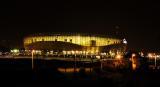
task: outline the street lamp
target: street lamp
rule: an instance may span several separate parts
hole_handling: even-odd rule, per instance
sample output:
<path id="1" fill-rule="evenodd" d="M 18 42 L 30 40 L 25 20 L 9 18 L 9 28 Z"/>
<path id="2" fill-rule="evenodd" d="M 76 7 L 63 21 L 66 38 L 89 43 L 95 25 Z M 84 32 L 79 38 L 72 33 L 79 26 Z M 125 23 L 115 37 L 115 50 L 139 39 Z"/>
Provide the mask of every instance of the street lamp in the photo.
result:
<path id="1" fill-rule="evenodd" d="M 155 67 L 156 69 L 157 62 L 157 58 L 154 54 L 155 58 Z"/>
<path id="2" fill-rule="evenodd" d="M 100 62 L 101 60 L 101 70 L 103 70 L 103 59 L 101 58 Z"/>
<path id="3" fill-rule="evenodd" d="M 131 58 L 132 64 L 132 69 L 135 70 L 136 70 L 137 66 L 136 54 L 133 53 Z"/>
<path id="4" fill-rule="evenodd" d="M 34 56 L 33 58 L 35 50 L 32 50 L 32 69 L 34 69 Z"/>
<path id="5" fill-rule="evenodd" d="M 115 58 L 118 60 L 121 60 L 122 59 L 122 55 L 118 54 L 117 54 Z"/>

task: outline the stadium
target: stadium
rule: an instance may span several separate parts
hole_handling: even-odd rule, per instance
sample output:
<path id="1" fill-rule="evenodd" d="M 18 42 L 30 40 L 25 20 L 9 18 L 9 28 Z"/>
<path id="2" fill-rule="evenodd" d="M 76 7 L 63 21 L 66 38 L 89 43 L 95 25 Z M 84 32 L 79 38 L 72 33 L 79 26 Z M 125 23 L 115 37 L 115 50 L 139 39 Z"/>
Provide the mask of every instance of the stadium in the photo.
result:
<path id="1" fill-rule="evenodd" d="M 124 52 L 126 48 L 126 44 L 123 43 L 123 40 L 125 39 L 104 35 L 106 34 L 95 34 L 77 33 L 55 33 L 45 34 L 39 33 L 41 34 L 37 34 L 26 36 L 24 39 L 24 48 L 27 50 L 36 50 L 38 51 L 36 52 L 41 54 L 41 51 L 44 51 L 49 54 L 59 53 L 66 54 L 84 54 L 93 55 L 91 54 L 97 55 L 103 53 L 111 53 L 109 52 L 115 53 L 120 52 Z"/>

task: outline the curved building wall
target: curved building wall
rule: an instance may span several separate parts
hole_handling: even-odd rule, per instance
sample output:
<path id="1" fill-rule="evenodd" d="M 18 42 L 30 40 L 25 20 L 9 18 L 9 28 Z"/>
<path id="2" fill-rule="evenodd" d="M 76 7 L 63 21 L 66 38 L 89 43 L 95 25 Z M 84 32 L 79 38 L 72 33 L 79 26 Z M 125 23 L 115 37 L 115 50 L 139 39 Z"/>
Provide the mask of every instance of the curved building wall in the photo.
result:
<path id="1" fill-rule="evenodd" d="M 68 54 L 67 55 L 73 54 L 77 53 L 75 54 L 92 55 L 97 55 L 104 52 L 110 54 L 114 52 L 115 53 L 124 52 L 126 48 L 126 45 L 122 44 L 122 40 L 117 38 L 114 38 L 106 36 L 99 35 L 95 35 L 73 34 L 54 34 L 50 35 L 49 34 L 45 35 L 39 35 L 29 36 L 24 38 L 24 45 L 25 49 L 30 51 L 34 49 L 45 53 L 45 51 L 50 52 L 52 55 L 54 51 L 55 53 L 59 52 L 58 53 Z"/>
<path id="2" fill-rule="evenodd" d="M 116 44 L 120 43 L 121 41 L 120 39 L 116 39 L 104 37 L 94 36 L 84 36 L 78 35 L 70 36 L 60 35 L 62 36 L 58 36 L 54 35 L 56 36 L 34 36 L 26 37 L 24 40 L 24 46 L 26 46 L 33 43 L 44 41 L 58 41 L 71 43 L 83 46 L 105 46 L 109 45 Z"/>

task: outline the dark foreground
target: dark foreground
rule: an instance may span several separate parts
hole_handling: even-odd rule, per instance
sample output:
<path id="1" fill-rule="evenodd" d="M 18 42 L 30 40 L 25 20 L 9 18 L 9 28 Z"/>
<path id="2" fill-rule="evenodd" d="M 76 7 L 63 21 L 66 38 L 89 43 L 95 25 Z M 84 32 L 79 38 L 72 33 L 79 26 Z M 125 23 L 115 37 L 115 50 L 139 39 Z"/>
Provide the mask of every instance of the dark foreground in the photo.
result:
<path id="1" fill-rule="evenodd" d="M 81 87 L 86 86 L 90 87 L 91 86 L 102 87 L 106 86 L 117 87 L 148 87 L 152 86 L 152 87 L 156 86 L 160 86 L 160 71 L 158 70 L 144 70 L 134 71 L 123 69 L 116 69 L 104 68 L 102 71 L 99 63 L 90 64 L 90 63 L 85 64 L 83 63 L 76 63 L 76 68 L 79 68 L 79 71 L 73 71 L 75 66 L 74 67 L 75 63 L 73 62 L 67 62 L 46 60 L 35 60 L 35 66 L 33 70 L 31 64 L 32 64 L 30 59 L 16 59 L 18 60 L 12 59 L 0 59 L 0 78 L 2 85 L 4 82 L 6 86 L 9 85 L 17 86 L 22 87 L 33 87 L 37 86 L 42 87 L 51 87 L 56 86 L 75 87 L 79 86 Z M 65 72 L 62 72 L 58 70 L 60 68 L 66 70 Z M 86 71 L 83 69 L 88 68 L 92 70 L 90 71 Z M 65 69 L 67 69 L 70 68 L 69 72 Z"/>

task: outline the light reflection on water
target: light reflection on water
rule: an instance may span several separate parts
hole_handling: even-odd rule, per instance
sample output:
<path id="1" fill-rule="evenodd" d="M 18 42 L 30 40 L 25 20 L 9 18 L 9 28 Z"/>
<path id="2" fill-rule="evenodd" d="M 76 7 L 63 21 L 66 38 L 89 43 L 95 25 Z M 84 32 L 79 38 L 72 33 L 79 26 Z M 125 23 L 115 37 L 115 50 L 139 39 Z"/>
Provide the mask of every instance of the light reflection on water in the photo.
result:
<path id="1" fill-rule="evenodd" d="M 80 72 L 81 68 L 57 68 L 58 71 L 62 73 L 67 73 Z M 93 70 L 93 68 L 83 68 L 85 72 L 92 72 Z"/>

